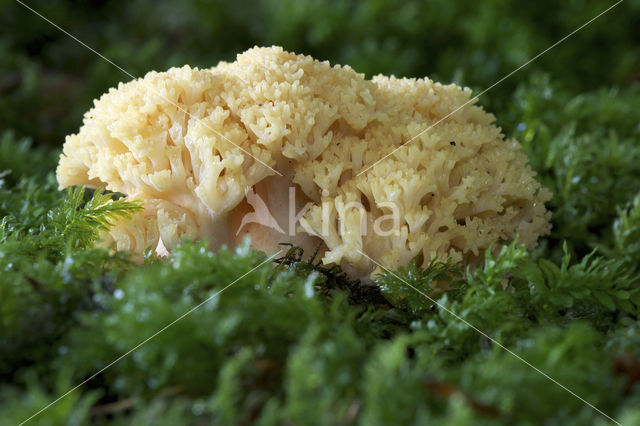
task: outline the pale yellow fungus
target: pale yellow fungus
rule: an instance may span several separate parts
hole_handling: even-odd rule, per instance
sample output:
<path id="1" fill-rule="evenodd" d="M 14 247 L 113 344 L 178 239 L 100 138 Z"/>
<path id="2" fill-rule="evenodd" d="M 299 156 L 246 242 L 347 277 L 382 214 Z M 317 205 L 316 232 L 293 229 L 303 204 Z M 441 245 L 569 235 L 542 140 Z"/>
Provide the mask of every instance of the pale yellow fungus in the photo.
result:
<path id="1" fill-rule="evenodd" d="M 517 141 L 505 139 L 493 116 L 471 103 L 454 112 L 471 98 L 471 90 L 451 84 L 445 85 L 428 80 L 376 76 L 370 81 L 347 66 L 335 66 L 273 47 L 251 49 L 237 56 L 237 61 L 202 70 L 185 66 L 160 73 L 152 72 L 141 78 L 108 90 L 85 116 L 81 130 L 66 139 L 57 174 L 61 189 L 72 185 L 103 186 L 144 203 L 144 211 L 112 228 L 104 242 L 115 242 L 117 249 L 141 252 L 149 246 L 165 254 L 184 238 L 209 238 L 214 248 L 224 244 L 236 244 L 249 233 L 254 247 L 273 253 L 279 242 L 291 242 L 311 251 L 322 242 L 323 262 L 340 264 L 352 275 L 366 277 L 376 269 L 368 256 L 393 269 L 418 256 L 426 263 L 435 257 L 474 263 L 491 244 L 517 239 L 531 249 L 540 235 L 548 233 L 550 213 L 544 207 L 552 195 L 537 182 Z M 402 149 L 393 150 L 420 133 Z M 298 222 L 298 215 L 306 204 L 308 208 Z M 441 123 L 422 132 L 449 114 Z"/>

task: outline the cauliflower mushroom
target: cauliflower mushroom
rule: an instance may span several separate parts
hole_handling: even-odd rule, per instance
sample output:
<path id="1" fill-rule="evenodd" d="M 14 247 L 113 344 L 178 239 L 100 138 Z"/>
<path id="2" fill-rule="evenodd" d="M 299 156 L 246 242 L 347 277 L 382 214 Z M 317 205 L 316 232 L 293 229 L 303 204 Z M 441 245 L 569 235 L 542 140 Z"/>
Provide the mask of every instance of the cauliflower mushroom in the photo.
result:
<path id="1" fill-rule="evenodd" d="M 539 236 L 548 233 L 550 214 L 543 205 L 552 195 L 537 182 L 516 140 L 506 140 L 491 115 L 469 102 L 471 90 L 454 85 L 443 85 L 428 79 L 401 79 L 381 75 L 368 80 L 347 66 L 335 66 L 277 48 L 255 48 L 238 55 L 237 61 L 202 70 L 186 66 L 161 73 L 151 71 L 143 78 L 120 84 L 101 97 L 86 114 L 79 133 L 67 136 L 57 171 L 60 188 L 76 185 L 101 186 L 142 201 L 146 209 L 128 220 L 119 222 L 104 237 L 106 243 L 115 242 L 116 249 L 141 252 L 150 246 L 170 250 L 184 238 L 208 238 L 215 249 L 222 244 L 236 244 L 248 234 L 253 247 L 272 252 L 280 242 L 289 242 L 312 252 L 320 244 L 324 263 L 339 264 L 355 277 L 367 277 L 376 269 L 369 257 L 395 269 L 419 255 L 425 265 L 435 257 L 474 263 L 491 244 L 516 238 L 531 249 Z M 395 149 L 416 135 L 420 135 L 402 148 Z"/>

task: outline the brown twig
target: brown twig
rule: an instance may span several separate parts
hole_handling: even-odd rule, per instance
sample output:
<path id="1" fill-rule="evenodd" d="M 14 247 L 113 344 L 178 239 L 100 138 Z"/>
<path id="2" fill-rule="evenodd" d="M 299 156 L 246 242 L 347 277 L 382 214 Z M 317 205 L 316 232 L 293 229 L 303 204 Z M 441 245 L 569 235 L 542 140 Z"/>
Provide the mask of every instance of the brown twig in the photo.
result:
<path id="1" fill-rule="evenodd" d="M 478 414 L 489 416 L 498 416 L 499 412 L 496 408 L 480 401 L 465 392 L 462 391 L 450 384 L 438 380 L 432 377 L 428 377 L 424 382 L 425 387 L 431 392 L 439 396 L 444 399 L 448 399 L 455 393 L 462 395 L 466 403 Z"/>
<path id="2" fill-rule="evenodd" d="M 640 382 L 640 362 L 633 354 L 626 352 L 616 357 L 614 364 L 614 375 L 626 377 L 627 381 L 623 389 L 623 395 L 629 395 L 634 385 Z"/>

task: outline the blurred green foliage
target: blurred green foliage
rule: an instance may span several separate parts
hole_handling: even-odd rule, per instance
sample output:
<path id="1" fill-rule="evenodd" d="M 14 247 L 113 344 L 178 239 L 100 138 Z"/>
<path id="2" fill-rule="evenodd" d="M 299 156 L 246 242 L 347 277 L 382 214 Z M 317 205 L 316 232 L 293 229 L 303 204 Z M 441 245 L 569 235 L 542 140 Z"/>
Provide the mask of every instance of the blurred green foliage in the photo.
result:
<path id="1" fill-rule="evenodd" d="M 439 0 L 379 0 L 365 1 L 343 0 L 241 0 L 229 2 L 217 0 L 155 1 L 150 0 L 85 2 L 79 1 L 49 2 L 41 0 L 25 3 L 134 76 L 142 76 L 150 70 L 161 70 L 186 64 L 207 68 L 222 60 L 233 60 L 236 54 L 256 45 L 281 45 L 286 49 L 336 63 L 348 64 L 369 76 L 379 73 L 413 77 L 428 76 L 442 82 L 455 82 L 480 90 L 486 88 L 612 5 L 610 0 L 582 0 L 529 2 L 501 0 L 474 2 Z M 13 128 L 21 136 L 32 136 L 39 142 L 59 147 L 65 134 L 76 131 L 92 100 L 120 81 L 130 80 L 129 76 L 13 0 L 4 0 L 0 5 L 0 93 L 0 128 Z M 552 76 L 554 81 L 579 92 L 591 91 L 601 86 L 628 85 L 640 79 L 640 37 L 634 29 L 640 27 L 640 0 L 628 0 L 589 25 L 487 93 L 481 102 L 500 117 L 513 90 L 533 72 L 542 71 Z"/>
<path id="2" fill-rule="evenodd" d="M 164 260 L 148 255 L 143 264 L 92 246 L 100 227 L 139 208 L 101 193 L 75 189 L 59 193 L 53 172 L 64 136 L 77 130 L 93 99 L 128 76 L 16 2 L 0 1 L 0 231 L 0 424 L 18 424 L 88 378 L 92 379 L 33 419 L 32 424 L 302 424 L 434 424 L 450 425 L 611 424 L 606 418 L 539 372 L 543 372 L 623 424 L 640 424 L 640 85 L 640 0 L 627 0 L 482 96 L 480 103 L 495 114 L 506 135 L 519 140 L 541 182 L 552 191 L 553 232 L 531 254 L 515 243 L 503 248 L 474 271 L 435 261 L 423 271 L 414 264 L 379 276 L 376 287 L 349 283 L 336 271 L 308 262 L 310 255 L 291 250 L 276 264 L 245 246 L 212 254 L 203 243 L 186 243 Z M 479 93 L 614 3 L 610 1 L 375 1 L 279 0 L 226 2 L 199 0 L 176 2 L 142 0 L 123 2 L 26 2 L 30 6 L 135 76 L 184 64 L 209 67 L 255 45 L 281 44 L 285 49 L 352 66 L 368 76 L 380 73 L 429 78 L 467 85 Z M 197 305 L 202 306 L 127 356 L 118 358 Z"/>

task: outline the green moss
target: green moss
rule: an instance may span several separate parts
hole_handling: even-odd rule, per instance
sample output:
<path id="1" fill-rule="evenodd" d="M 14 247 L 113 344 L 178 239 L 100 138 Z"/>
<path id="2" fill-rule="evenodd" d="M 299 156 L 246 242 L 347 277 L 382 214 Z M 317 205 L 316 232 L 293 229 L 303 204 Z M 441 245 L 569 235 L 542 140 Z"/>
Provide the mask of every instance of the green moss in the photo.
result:
<path id="1" fill-rule="evenodd" d="M 264 425 L 419 424 L 452 425 L 611 424 L 608 419 L 551 380 L 549 376 L 624 425 L 640 423 L 640 307 L 640 147 L 638 67 L 638 2 L 628 0 L 487 93 L 479 102 L 495 114 L 506 135 L 519 140 L 541 182 L 552 191 L 552 231 L 531 254 L 516 243 L 507 245 L 472 271 L 436 260 L 423 270 L 412 264 L 380 276 L 375 287 L 348 281 L 339 269 L 322 267 L 312 255 L 292 247 L 275 262 L 245 246 L 211 253 L 205 242 L 185 242 L 165 260 L 149 254 L 143 263 L 93 246 L 99 229 L 140 207 L 83 187 L 59 192 L 53 173 L 63 136 L 76 130 L 92 99 L 128 77 L 13 1 L 0 4 L 0 87 L 0 424 L 18 424 L 61 396 L 65 396 L 31 421 L 35 424 L 260 424 Z M 210 66 L 254 45 L 281 44 L 287 49 L 346 64 L 368 75 L 428 76 L 471 86 L 478 93 L 612 4 L 607 1 L 528 2 L 370 1 L 158 2 L 139 0 L 125 3 L 106 1 L 95 4 L 28 2 L 33 7 L 135 75 L 182 64 Z M 156 335 L 200 303 L 198 308 Z"/>

